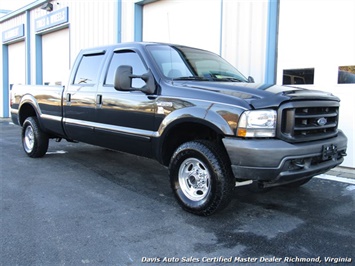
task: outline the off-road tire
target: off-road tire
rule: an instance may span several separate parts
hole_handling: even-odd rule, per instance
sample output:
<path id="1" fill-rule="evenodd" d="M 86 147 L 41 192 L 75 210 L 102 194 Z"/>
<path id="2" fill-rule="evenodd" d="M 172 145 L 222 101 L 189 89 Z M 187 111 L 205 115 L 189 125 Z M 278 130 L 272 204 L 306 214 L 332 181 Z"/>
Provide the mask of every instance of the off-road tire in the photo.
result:
<path id="1" fill-rule="evenodd" d="M 185 210 L 192 213 L 203 216 L 207 216 L 221 210 L 227 206 L 231 200 L 232 195 L 235 185 L 235 179 L 230 166 L 229 159 L 224 149 L 215 143 L 208 141 L 191 141 L 183 144 L 176 150 L 171 159 L 169 167 L 170 183 L 175 196 L 181 207 Z"/>
<path id="2" fill-rule="evenodd" d="M 43 157 L 46 153 L 48 149 L 48 145 L 49 141 L 48 135 L 41 130 L 38 121 L 36 117 L 28 117 L 23 124 L 22 131 L 22 142 L 23 148 L 25 152 L 29 157 L 36 158 Z"/>

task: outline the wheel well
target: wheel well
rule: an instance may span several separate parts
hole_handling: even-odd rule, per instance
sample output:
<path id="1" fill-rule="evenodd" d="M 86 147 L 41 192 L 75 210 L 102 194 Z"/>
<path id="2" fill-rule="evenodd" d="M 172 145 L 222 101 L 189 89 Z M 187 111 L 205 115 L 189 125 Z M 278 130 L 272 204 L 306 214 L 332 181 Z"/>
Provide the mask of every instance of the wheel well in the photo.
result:
<path id="1" fill-rule="evenodd" d="M 31 104 L 27 103 L 26 103 L 22 105 L 19 114 L 19 122 L 21 126 L 22 126 L 25 120 L 29 117 L 33 116 L 37 116 L 37 114 L 34 108 Z"/>
<path id="2" fill-rule="evenodd" d="M 167 166 L 168 165 L 173 154 L 176 149 L 182 144 L 189 141 L 198 140 L 209 140 L 217 143 L 222 145 L 221 138 L 222 140 L 222 135 L 217 132 L 211 128 L 207 126 L 202 124 L 194 123 L 186 122 L 188 123 L 183 123 L 175 126 L 169 130 L 169 132 L 165 135 L 163 143 L 161 147 L 161 156 L 162 164 Z"/>

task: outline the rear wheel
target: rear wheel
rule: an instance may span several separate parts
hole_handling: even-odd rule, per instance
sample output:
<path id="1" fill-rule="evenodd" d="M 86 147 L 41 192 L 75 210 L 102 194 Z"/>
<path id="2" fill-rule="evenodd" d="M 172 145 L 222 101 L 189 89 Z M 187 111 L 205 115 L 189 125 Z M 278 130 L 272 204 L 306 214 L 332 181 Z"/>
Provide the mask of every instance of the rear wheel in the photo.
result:
<path id="1" fill-rule="evenodd" d="M 214 143 L 207 141 L 193 141 L 182 144 L 175 152 L 170 163 L 169 170 L 171 186 L 179 204 L 181 205 L 183 209 L 192 213 L 205 216 L 213 214 L 213 213 L 226 207 L 231 199 L 233 189 L 235 185 L 235 179 L 230 168 L 229 160 L 224 150 Z"/>
<path id="2" fill-rule="evenodd" d="M 29 157 L 36 158 L 43 157 L 46 153 L 48 149 L 48 145 L 49 141 L 48 135 L 45 133 L 40 129 L 38 121 L 36 117 L 28 117 L 23 124 L 22 131 L 22 143 L 24 150 Z"/>

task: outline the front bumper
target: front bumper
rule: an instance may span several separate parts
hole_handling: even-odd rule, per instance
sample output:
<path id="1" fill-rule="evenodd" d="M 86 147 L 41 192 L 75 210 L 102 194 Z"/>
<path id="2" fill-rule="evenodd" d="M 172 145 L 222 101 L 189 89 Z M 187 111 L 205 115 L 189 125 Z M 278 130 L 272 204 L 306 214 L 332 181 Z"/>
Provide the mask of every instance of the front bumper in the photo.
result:
<path id="1" fill-rule="evenodd" d="M 315 175 L 323 173 L 341 164 L 346 153 L 347 143 L 347 139 L 343 132 L 339 130 L 338 135 L 333 138 L 303 143 L 290 143 L 276 139 L 254 139 L 224 138 L 223 142 L 228 153 L 230 159 L 233 172 L 237 180 L 249 180 L 260 181 L 272 185 L 284 184 L 311 177 Z M 333 147 L 330 153 L 326 153 L 329 147 Z"/>

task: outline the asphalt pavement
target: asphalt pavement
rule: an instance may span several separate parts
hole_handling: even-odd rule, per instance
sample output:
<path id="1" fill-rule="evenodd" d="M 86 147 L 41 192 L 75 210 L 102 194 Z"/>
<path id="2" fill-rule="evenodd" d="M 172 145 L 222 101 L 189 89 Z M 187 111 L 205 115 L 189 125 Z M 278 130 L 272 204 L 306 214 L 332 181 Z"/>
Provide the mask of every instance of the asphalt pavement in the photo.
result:
<path id="1" fill-rule="evenodd" d="M 355 261 L 355 188 L 354 169 L 337 168 L 297 189 L 276 188 L 265 193 L 252 193 L 244 187 L 236 189 L 233 199 L 228 208 L 210 217 L 200 217 L 184 212 L 175 201 L 170 187 L 166 168 L 151 160 L 80 143 L 56 142 L 51 140 L 48 152 L 44 158 L 33 159 L 26 156 L 22 149 L 20 137 L 20 127 L 13 125 L 6 119 L 1 119 L 0 127 L 0 265 L 162 265 L 166 264 L 185 265 L 225 265 L 232 264 L 254 265 L 258 264 L 279 265 L 351 265 Z M 338 177 L 334 181 L 326 177 Z"/>

